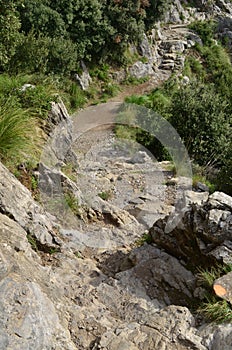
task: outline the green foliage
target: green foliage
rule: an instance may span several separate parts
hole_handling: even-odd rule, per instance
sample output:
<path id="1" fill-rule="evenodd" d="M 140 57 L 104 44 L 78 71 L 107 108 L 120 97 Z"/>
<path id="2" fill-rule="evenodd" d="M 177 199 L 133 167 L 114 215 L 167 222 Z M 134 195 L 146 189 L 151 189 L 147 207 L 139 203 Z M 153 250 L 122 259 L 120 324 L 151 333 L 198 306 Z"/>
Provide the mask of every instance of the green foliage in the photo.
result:
<path id="1" fill-rule="evenodd" d="M 0 67 L 17 71 L 67 74 L 77 69 L 77 63 L 81 60 L 98 63 L 113 62 L 124 64 L 127 60 L 127 50 L 130 43 L 137 44 L 141 41 L 145 27 L 149 27 L 163 12 L 164 0 L 149 0 L 129 1 L 122 0 L 118 1 L 112 0 L 64 0 L 56 1 L 46 0 L 42 1 L 36 0 L 19 0 L 15 2 L 2 0 L 0 20 Z"/>
<path id="2" fill-rule="evenodd" d="M 80 216 L 80 206 L 77 198 L 73 193 L 69 192 L 67 192 L 64 196 L 65 202 L 67 205 L 75 215 Z"/>
<path id="3" fill-rule="evenodd" d="M 30 0 L 24 0 L 23 3 L 18 5 L 18 10 L 20 14 L 20 17 L 22 25 L 22 30 L 27 36 L 32 30 L 37 34 L 41 33 L 45 36 L 52 37 L 50 38 L 57 37 L 63 37 L 66 33 L 65 23 L 62 18 L 61 14 L 56 11 L 50 7 L 49 1 L 45 0 L 46 1 Z"/>
<path id="4" fill-rule="evenodd" d="M 109 82 L 110 78 L 109 77 L 109 65 L 105 64 L 103 64 L 96 67 L 90 71 L 90 74 L 92 78 L 96 78 L 104 82 Z"/>
<path id="5" fill-rule="evenodd" d="M 47 118 L 48 112 L 51 108 L 51 104 L 52 102 L 57 100 L 57 96 L 55 96 L 53 91 L 49 91 L 49 86 L 43 85 L 36 85 L 38 86 L 26 88 L 25 91 L 19 90 L 18 93 L 19 100 L 21 104 L 24 108 L 30 108 L 36 116 L 45 119 Z"/>
<path id="6" fill-rule="evenodd" d="M 149 77 L 138 78 L 132 77 L 134 76 L 129 76 L 129 78 L 128 76 L 124 82 L 125 85 L 138 85 L 143 83 L 147 81 L 148 81 Z"/>
<path id="7" fill-rule="evenodd" d="M 171 3 L 171 0 L 152 0 L 148 1 L 145 1 L 143 2 L 149 4 L 145 7 L 146 15 L 146 16 L 144 20 L 145 24 L 147 30 L 152 28 L 157 20 L 161 18 L 165 13 L 167 9 Z"/>
<path id="8" fill-rule="evenodd" d="M 199 269 L 199 271 L 197 275 L 198 282 L 203 286 L 211 290 L 213 286 L 215 280 L 222 276 L 222 275 L 227 274 L 227 273 L 232 271 L 232 266 L 231 264 L 227 265 L 228 264 L 223 265 L 219 264 L 217 266 L 213 266 L 205 270 L 206 269 Z"/>
<path id="9" fill-rule="evenodd" d="M 22 38 L 23 39 L 17 48 L 14 56 L 9 63 L 9 67 L 12 72 L 37 73 L 46 74 L 50 73 L 69 74 L 77 68 L 77 50 L 76 45 L 71 40 L 62 38 L 54 38 L 41 34 L 37 35 L 32 31 Z"/>
<path id="10" fill-rule="evenodd" d="M 216 186 L 215 183 L 211 182 L 208 180 L 206 175 L 194 174 L 192 180 L 192 184 L 193 188 L 196 188 L 198 182 L 205 184 L 209 189 L 209 193 L 211 194 L 212 193 L 216 190 Z"/>
<path id="11" fill-rule="evenodd" d="M 214 86 L 209 84 L 207 85 L 194 81 L 192 83 L 186 86 L 181 86 L 179 90 L 177 90 L 173 96 L 172 103 L 169 110 L 171 117 L 169 120 L 184 142 L 190 155 L 199 165 L 220 164 L 229 145 L 228 141 L 231 134 L 231 127 L 227 117 L 227 104 L 221 96 L 215 92 Z"/>
<path id="12" fill-rule="evenodd" d="M 198 312 L 202 314 L 208 321 L 212 321 L 218 323 L 228 323 L 232 322 L 232 310 L 229 304 L 224 300 L 218 300 L 218 299 L 214 297 L 215 298 L 211 298 L 206 302 L 204 303 L 199 307 Z"/>
<path id="13" fill-rule="evenodd" d="M 105 98 L 112 97 L 116 96 L 119 90 L 119 89 L 118 85 L 114 84 L 110 82 L 106 84 L 105 83 L 102 89 L 103 94 L 102 97 L 102 98 L 107 97 Z"/>
<path id="14" fill-rule="evenodd" d="M 211 21 L 198 21 L 194 22 L 189 25 L 189 28 L 197 32 L 201 38 L 204 45 L 209 46 L 213 43 L 215 30 L 216 28 L 216 24 L 214 21 L 210 20 Z"/>
<path id="15" fill-rule="evenodd" d="M 220 190 L 230 195 L 232 195 L 232 158 L 231 153 L 232 145 L 232 141 L 230 141 L 230 145 L 229 145 L 227 154 L 225 154 L 224 164 L 222 166 L 217 174 L 216 183 L 218 190 Z"/>
<path id="16" fill-rule="evenodd" d="M 207 75 L 206 76 L 206 82 L 212 82 L 214 85 L 217 92 L 222 95 L 223 98 L 228 101 L 231 113 L 232 111 L 232 107 L 231 103 L 232 97 L 232 91 L 231 87 L 232 81 L 232 67 L 229 56 L 223 47 L 219 45 L 215 45 L 210 47 L 206 47 L 200 51 L 205 62 L 204 63 Z"/>
<path id="17" fill-rule="evenodd" d="M 197 276 L 199 284 L 206 288 L 205 301 L 202 302 L 197 311 L 204 316 L 207 320 L 219 323 L 232 322 L 232 309 L 230 305 L 227 301 L 223 300 L 214 295 L 213 286 L 215 280 L 225 274 L 232 271 L 232 265 L 218 265 L 218 266 L 210 268 L 206 270 L 200 270 Z"/>
<path id="18" fill-rule="evenodd" d="M 197 58 L 193 56 L 188 56 L 185 61 L 185 67 L 184 65 L 183 75 L 185 75 L 189 77 L 190 78 L 196 77 L 200 80 L 204 80 L 206 77 L 206 73 L 203 65 L 201 61 L 201 58 Z"/>
<path id="19" fill-rule="evenodd" d="M 135 244 L 138 248 L 139 247 L 145 244 L 145 243 L 150 244 L 153 242 L 152 237 L 149 233 L 144 233 L 141 238 L 136 241 Z"/>
<path id="20" fill-rule="evenodd" d="M 85 94 L 77 84 L 76 81 L 75 83 L 71 83 L 70 87 L 68 91 L 69 101 L 69 105 L 71 109 L 71 110 L 75 110 L 78 108 L 79 108 L 83 107 L 86 102 L 86 99 Z"/>
<path id="21" fill-rule="evenodd" d="M 36 239 L 30 234 L 27 234 L 27 239 L 30 244 L 32 249 L 37 252 L 39 251 Z"/>
<path id="22" fill-rule="evenodd" d="M 38 144 L 39 138 L 36 134 L 36 130 L 37 124 L 35 118 L 30 115 L 29 111 L 23 109 L 18 106 L 17 102 L 13 98 L 6 100 L 0 97 L 0 156 L 1 160 L 5 161 L 11 159 L 19 160 L 24 158 L 24 153 L 32 153 L 36 152 Z M 35 132 L 31 133 L 33 129 Z"/>
<path id="23" fill-rule="evenodd" d="M 107 201 L 108 200 L 112 198 L 112 191 L 110 190 L 106 190 L 108 191 L 105 191 L 98 193 L 98 196 L 102 199 Z"/>
<path id="24" fill-rule="evenodd" d="M 19 30 L 21 25 L 20 20 L 17 13 L 14 2 L 10 0 L 8 1 L 2 0 L 0 6 L 0 70 L 4 70 L 8 68 L 8 63 L 14 55 L 17 48 L 21 40 L 21 36 Z"/>

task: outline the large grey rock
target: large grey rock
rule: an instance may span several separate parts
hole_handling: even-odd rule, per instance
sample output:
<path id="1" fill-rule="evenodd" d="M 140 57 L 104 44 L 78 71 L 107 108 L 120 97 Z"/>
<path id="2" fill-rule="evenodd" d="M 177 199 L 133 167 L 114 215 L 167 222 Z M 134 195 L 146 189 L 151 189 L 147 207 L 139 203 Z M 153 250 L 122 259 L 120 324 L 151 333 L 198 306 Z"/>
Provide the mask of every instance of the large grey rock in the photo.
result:
<path id="1" fill-rule="evenodd" d="M 216 260 L 228 263 L 232 261 L 232 218 L 231 197 L 219 192 L 214 192 L 206 202 L 207 194 L 205 199 L 205 193 L 196 195 L 203 198 L 202 204 L 193 204 L 183 209 L 182 210 L 180 219 L 168 235 L 165 230 L 167 218 L 158 220 L 150 230 L 153 240 L 158 246 L 163 248 L 169 253 L 177 257 L 180 257 L 188 263 L 198 266 L 199 262 L 204 266 L 210 265 Z M 173 213 L 173 223 L 180 215 L 180 213 Z M 199 197 L 195 203 L 199 201 Z M 187 205 L 190 200 L 187 200 Z"/>
<path id="2" fill-rule="evenodd" d="M 131 76 L 137 79 L 144 78 L 146 78 L 153 75 L 154 74 L 154 70 L 153 69 L 152 64 L 148 63 L 144 63 L 140 61 L 139 61 L 135 63 L 129 68 L 129 72 L 130 76 Z"/>
<path id="3" fill-rule="evenodd" d="M 75 73 L 74 77 L 79 84 L 82 90 L 84 90 L 84 91 L 88 89 L 92 81 L 92 79 L 87 69 L 87 68 L 83 62 L 81 62 L 82 69 L 82 73 L 80 74 Z"/>
<path id="4" fill-rule="evenodd" d="M 76 348 L 70 343 L 64 342 L 68 332 L 63 329 L 59 321 L 59 319 L 54 306 L 45 294 L 41 290 L 37 283 L 22 281 L 18 281 L 17 279 L 8 277 L 0 283 L 0 297 L 1 295 L 0 309 L 3 311 L 1 319 L 1 325 L 2 339 L 0 339 L 1 344 L 5 343 L 6 347 L 3 349 L 25 350 L 33 349 L 64 349 L 71 350 Z"/>
<path id="5" fill-rule="evenodd" d="M 53 218 L 46 213 L 34 200 L 29 190 L 28 190 L 4 167 L 2 163 L 0 163 L 0 212 L 12 218 L 23 228 L 29 233 L 36 238 L 36 239 L 42 246 L 46 246 L 47 248 L 56 246 L 59 242 L 55 230 L 56 224 Z"/>
<path id="6" fill-rule="evenodd" d="M 179 260 L 167 254 L 154 246 L 146 245 L 134 250 L 129 254 L 128 259 L 135 266 L 125 272 L 118 273 L 116 276 L 122 285 L 136 285 L 142 289 L 143 287 L 146 292 L 145 295 L 149 296 L 152 300 L 158 300 L 161 305 L 170 305 L 172 304 L 185 306 L 190 304 L 193 298 L 193 294 L 195 283 L 195 276 L 181 264 Z"/>
<path id="7" fill-rule="evenodd" d="M 151 46 L 146 35 L 147 34 L 144 34 L 143 39 L 140 44 L 139 46 L 139 50 L 141 55 L 149 60 L 151 60 L 153 56 L 152 53 Z"/>
<path id="8" fill-rule="evenodd" d="M 215 324 L 203 325 L 199 330 L 200 335 L 202 338 L 202 344 L 204 344 L 208 350 L 217 350 L 221 349 L 226 350 L 231 350 L 232 340 L 232 324 L 230 323 L 226 323 L 228 324 L 216 325 Z"/>
<path id="9" fill-rule="evenodd" d="M 195 349 L 202 350 L 206 350 L 207 348 L 201 344 L 201 339 L 193 327 L 194 323 L 194 319 L 187 308 L 171 306 L 158 313 L 148 321 L 140 324 L 133 322 L 130 323 L 126 326 L 117 327 L 114 332 L 110 331 L 105 332 L 102 336 L 99 343 L 101 349 L 113 350 L 121 349 L 136 350 L 140 349 L 147 350 L 155 349 L 174 350 Z"/>
<path id="10" fill-rule="evenodd" d="M 9 350 L 13 350 L 48 349 L 59 349 L 74 350 L 75 348 L 71 341 L 69 332 L 61 325 L 57 311 L 53 303 L 46 293 L 47 291 L 48 271 L 40 265 L 41 261 L 37 254 L 32 250 L 26 238 L 27 234 L 16 222 L 4 215 L 0 214 L 0 308 L 1 312 L 0 319 L 0 349 Z"/>
<path id="11" fill-rule="evenodd" d="M 49 133 L 49 137 L 43 149 L 41 156 L 41 162 L 48 166 L 52 167 L 56 166 L 56 164 L 64 161 L 66 157 L 70 152 L 72 141 L 72 123 L 71 119 L 63 102 L 53 103 L 51 111 L 49 114 L 49 121 L 48 125 Z"/>

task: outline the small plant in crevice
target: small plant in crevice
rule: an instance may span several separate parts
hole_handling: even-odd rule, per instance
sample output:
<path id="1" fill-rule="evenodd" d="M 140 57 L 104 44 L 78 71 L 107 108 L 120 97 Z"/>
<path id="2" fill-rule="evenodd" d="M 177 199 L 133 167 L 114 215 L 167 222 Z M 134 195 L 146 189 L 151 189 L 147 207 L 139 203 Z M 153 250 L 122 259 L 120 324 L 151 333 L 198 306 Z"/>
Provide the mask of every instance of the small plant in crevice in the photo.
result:
<path id="1" fill-rule="evenodd" d="M 136 246 L 139 247 L 145 244 L 145 243 L 149 244 L 153 243 L 152 237 L 149 233 L 145 232 L 135 243 Z"/>
<path id="2" fill-rule="evenodd" d="M 108 191 L 103 191 L 99 193 L 98 192 L 98 196 L 102 199 L 107 201 L 107 200 L 111 199 L 113 195 L 111 190 L 106 190 Z"/>
<path id="3" fill-rule="evenodd" d="M 81 216 L 81 212 L 79 203 L 78 198 L 76 198 L 74 194 L 70 192 L 66 192 L 64 196 L 65 202 L 67 205 L 76 216 Z"/>
<path id="4" fill-rule="evenodd" d="M 77 174 L 76 169 L 76 167 L 71 163 L 67 163 L 63 166 L 62 166 L 61 170 L 70 180 L 75 181 L 76 181 Z"/>
<path id="5" fill-rule="evenodd" d="M 60 252 L 60 249 L 58 248 L 50 248 L 48 252 L 48 254 L 52 255 Z"/>
<path id="6" fill-rule="evenodd" d="M 232 271 L 232 264 L 228 265 L 221 265 L 215 266 L 205 270 L 200 269 L 197 275 L 198 284 L 204 288 L 205 288 L 205 294 L 204 299 L 198 307 L 197 312 L 203 316 L 206 320 L 211 321 L 218 323 L 224 323 L 232 321 L 232 308 L 230 303 L 216 296 L 213 290 L 213 285 L 216 279 L 227 273 Z"/>
<path id="7" fill-rule="evenodd" d="M 80 259 L 84 259 L 84 258 L 81 252 L 80 251 L 76 251 L 75 253 L 74 251 L 74 256 L 75 254 L 76 258 Z"/>
<path id="8" fill-rule="evenodd" d="M 38 248 L 37 242 L 35 238 L 29 233 L 27 235 L 27 239 L 31 246 L 34 251 L 38 252 L 39 249 Z"/>

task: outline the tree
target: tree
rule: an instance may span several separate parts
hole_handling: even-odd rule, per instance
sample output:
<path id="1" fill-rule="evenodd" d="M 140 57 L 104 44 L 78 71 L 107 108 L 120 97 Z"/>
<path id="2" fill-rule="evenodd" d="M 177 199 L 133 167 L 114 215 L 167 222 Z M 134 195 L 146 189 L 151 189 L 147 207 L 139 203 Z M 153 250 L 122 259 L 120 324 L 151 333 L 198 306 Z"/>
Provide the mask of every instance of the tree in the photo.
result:
<path id="1" fill-rule="evenodd" d="M 25 0 L 20 5 L 19 3 L 17 8 L 20 14 L 20 17 L 22 24 L 21 30 L 27 35 L 32 29 L 37 36 L 39 33 L 43 33 L 43 35 L 51 37 L 66 36 L 66 31 L 65 24 L 60 14 L 49 6 L 50 4 L 49 0 L 44 0 L 43 2 L 36 0 Z"/>
<path id="2" fill-rule="evenodd" d="M 21 25 L 19 17 L 15 6 L 15 2 L 8 0 L 2 0 L 0 4 L 0 69 L 3 70 L 7 69 L 7 65 L 15 53 L 17 47 L 21 40 L 21 36 L 19 32 Z"/>
<path id="3" fill-rule="evenodd" d="M 216 93 L 213 84 L 205 84 L 194 81 L 187 86 L 182 86 L 176 91 L 172 97 L 172 102 L 169 111 L 171 115 L 170 121 L 179 134 L 186 146 L 190 156 L 192 158 L 199 164 L 205 166 L 211 164 L 219 165 L 224 163 L 225 157 L 229 148 L 229 142 L 231 135 L 231 122 L 229 118 L 229 111 L 227 102 L 220 96 L 222 95 Z"/>
<path id="4" fill-rule="evenodd" d="M 150 0 L 148 6 L 146 6 L 146 16 L 144 20 L 145 25 L 146 29 L 147 30 L 151 29 L 154 25 L 156 21 L 160 19 L 168 8 L 171 3 L 171 0 Z"/>

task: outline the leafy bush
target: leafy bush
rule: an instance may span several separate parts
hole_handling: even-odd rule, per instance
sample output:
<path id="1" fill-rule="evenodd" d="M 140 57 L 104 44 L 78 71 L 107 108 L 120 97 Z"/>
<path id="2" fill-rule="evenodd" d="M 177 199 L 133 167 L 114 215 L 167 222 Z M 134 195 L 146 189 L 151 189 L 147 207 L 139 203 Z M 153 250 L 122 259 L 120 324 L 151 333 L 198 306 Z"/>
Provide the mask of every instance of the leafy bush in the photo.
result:
<path id="1" fill-rule="evenodd" d="M 30 109 L 33 114 L 44 119 L 46 119 L 48 114 L 48 111 L 50 111 L 52 102 L 57 100 L 57 96 L 55 96 L 54 91 L 50 91 L 49 86 L 44 85 L 46 86 L 41 85 L 30 87 L 23 91 L 20 89 L 17 94 L 22 107 Z"/>
<path id="2" fill-rule="evenodd" d="M 214 39 L 215 30 L 216 28 L 216 22 L 215 22 L 211 20 L 209 21 L 196 21 L 192 23 L 189 25 L 190 29 L 191 29 L 197 32 L 201 38 L 204 45 L 209 46 L 211 45 Z"/>
<path id="3" fill-rule="evenodd" d="M 200 165 L 221 164 L 224 157 L 225 153 L 229 146 L 229 141 L 231 133 L 231 126 L 227 117 L 227 104 L 221 96 L 216 93 L 213 85 L 207 85 L 194 81 L 192 83 L 177 90 L 173 96 L 171 105 L 169 110 L 171 115 L 170 121 L 184 142 L 191 157 Z"/>
<path id="4" fill-rule="evenodd" d="M 111 190 L 108 190 L 98 193 L 98 196 L 102 199 L 107 201 L 107 200 L 111 199 L 113 194 Z"/>
<path id="5" fill-rule="evenodd" d="M 14 55 L 17 48 L 21 40 L 21 35 L 19 32 L 21 25 L 15 6 L 15 4 L 12 0 L 5 1 L 1 1 L 0 8 L 0 70 L 8 70 L 8 64 L 11 59 Z"/>
<path id="6" fill-rule="evenodd" d="M 46 74 L 50 73 L 69 74 L 77 69 L 77 47 L 71 40 L 62 38 L 51 38 L 42 34 L 36 35 L 33 31 L 24 36 L 22 42 L 17 47 L 15 54 L 9 63 L 9 67 L 12 72 L 37 73 Z"/>

